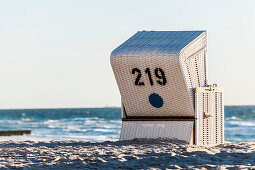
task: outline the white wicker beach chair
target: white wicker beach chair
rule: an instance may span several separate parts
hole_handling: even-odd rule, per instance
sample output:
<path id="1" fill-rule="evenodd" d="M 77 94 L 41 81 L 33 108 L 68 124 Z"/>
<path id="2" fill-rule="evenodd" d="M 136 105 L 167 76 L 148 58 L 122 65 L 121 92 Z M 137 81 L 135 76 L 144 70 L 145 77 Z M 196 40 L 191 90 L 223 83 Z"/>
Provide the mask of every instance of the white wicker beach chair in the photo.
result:
<path id="1" fill-rule="evenodd" d="M 223 121 L 224 113 L 222 96 L 223 90 L 215 85 L 211 86 L 207 86 L 206 59 L 206 31 L 141 31 L 138 32 L 112 52 L 111 57 L 111 64 L 119 89 L 121 95 L 122 109 L 122 127 L 120 136 L 120 140 L 130 140 L 136 138 L 175 138 L 186 141 L 191 144 L 203 145 L 207 145 L 223 143 L 224 139 L 224 127 Z"/>

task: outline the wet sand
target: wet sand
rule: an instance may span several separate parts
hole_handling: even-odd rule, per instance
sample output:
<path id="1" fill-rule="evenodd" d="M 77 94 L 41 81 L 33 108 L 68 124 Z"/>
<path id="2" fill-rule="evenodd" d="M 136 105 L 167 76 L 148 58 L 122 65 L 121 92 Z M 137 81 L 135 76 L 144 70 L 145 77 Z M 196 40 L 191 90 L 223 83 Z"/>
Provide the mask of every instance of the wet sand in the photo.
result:
<path id="1" fill-rule="evenodd" d="M 52 141 L 48 142 L 24 141 L 0 141 L 0 168 L 49 169 L 68 169 L 79 168 L 102 169 L 183 169 L 198 168 L 211 169 L 255 169 L 255 144 L 249 144 L 245 143 L 237 144 L 225 144 L 212 147 L 192 146 L 187 146 L 184 142 L 172 140 L 160 139 L 154 140 L 137 139 L 130 141 L 105 142 L 99 143 L 75 141 Z"/>

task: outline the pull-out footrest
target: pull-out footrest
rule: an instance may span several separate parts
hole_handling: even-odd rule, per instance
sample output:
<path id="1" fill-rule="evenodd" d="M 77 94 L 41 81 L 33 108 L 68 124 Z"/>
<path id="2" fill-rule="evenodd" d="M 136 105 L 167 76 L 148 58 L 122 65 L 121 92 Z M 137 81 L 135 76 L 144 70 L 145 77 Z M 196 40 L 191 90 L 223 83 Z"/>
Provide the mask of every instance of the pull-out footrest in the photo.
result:
<path id="1" fill-rule="evenodd" d="M 193 133 L 194 121 L 190 120 L 191 121 L 169 121 L 165 120 L 143 121 L 130 120 L 126 121 L 122 121 L 122 125 L 120 137 L 120 140 L 131 140 L 135 138 L 174 138 L 188 142 L 189 144 L 193 144 Z"/>

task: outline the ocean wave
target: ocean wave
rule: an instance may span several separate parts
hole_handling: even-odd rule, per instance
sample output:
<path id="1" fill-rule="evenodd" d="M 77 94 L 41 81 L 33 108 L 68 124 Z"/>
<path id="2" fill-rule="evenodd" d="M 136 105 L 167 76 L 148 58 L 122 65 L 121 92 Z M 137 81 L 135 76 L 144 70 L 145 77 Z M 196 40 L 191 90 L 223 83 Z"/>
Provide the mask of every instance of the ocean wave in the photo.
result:
<path id="1" fill-rule="evenodd" d="M 22 118 L 21 120 L 25 122 L 32 122 L 37 121 L 35 119 L 27 118 Z"/>
<path id="2" fill-rule="evenodd" d="M 100 128 L 102 129 L 94 129 L 94 131 L 103 132 L 116 132 L 116 129 L 104 129 Z"/>
<path id="3" fill-rule="evenodd" d="M 68 125 L 67 125 L 65 128 L 62 129 L 65 131 L 81 131 L 85 128 L 82 126 Z"/>
<path id="4" fill-rule="evenodd" d="M 226 123 L 233 125 L 244 126 L 253 127 L 254 126 L 255 128 L 255 121 L 229 121 Z"/>
<path id="5" fill-rule="evenodd" d="M 226 117 L 225 120 L 242 120 L 242 118 L 234 116 L 230 116 L 232 117 Z"/>

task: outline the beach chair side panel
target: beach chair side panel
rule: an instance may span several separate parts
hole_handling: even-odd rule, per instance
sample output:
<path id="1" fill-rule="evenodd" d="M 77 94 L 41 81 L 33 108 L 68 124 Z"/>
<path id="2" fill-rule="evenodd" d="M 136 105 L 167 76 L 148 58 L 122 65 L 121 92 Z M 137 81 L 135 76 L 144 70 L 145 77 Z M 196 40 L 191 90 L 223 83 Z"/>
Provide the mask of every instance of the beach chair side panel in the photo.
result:
<path id="1" fill-rule="evenodd" d="M 180 56 L 180 61 L 184 75 L 192 104 L 193 103 L 195 102 L 195 94 L 194 89 L 197 87 L 202 87 L 206 86 L 207 80 L 206 54 L 207 50 L 206 48 L 207 46 L 207 37 L 206 32 L 204 32 L 198 37 L 189 44 L 181 51 Z"/>

